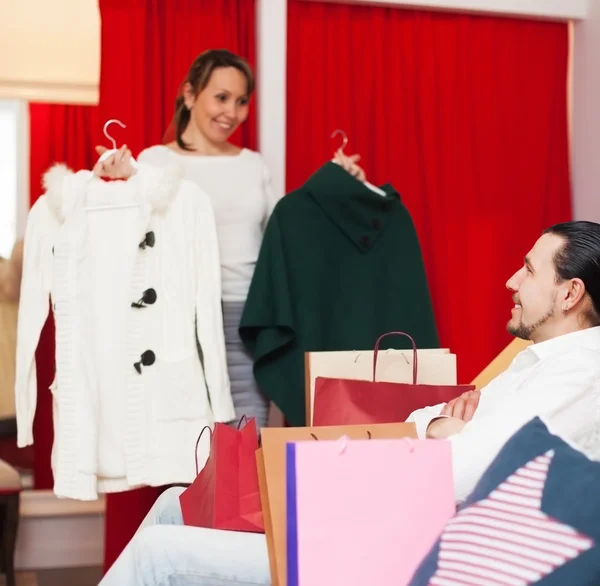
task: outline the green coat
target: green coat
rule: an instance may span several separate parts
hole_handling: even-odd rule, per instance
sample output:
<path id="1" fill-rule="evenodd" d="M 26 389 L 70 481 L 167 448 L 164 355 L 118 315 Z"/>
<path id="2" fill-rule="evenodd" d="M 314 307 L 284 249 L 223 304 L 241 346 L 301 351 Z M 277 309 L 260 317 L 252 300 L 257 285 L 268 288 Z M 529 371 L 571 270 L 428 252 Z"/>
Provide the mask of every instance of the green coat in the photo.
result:
<path id="1" fill-rule="evenodd" d="M 254 358 L 254 373 L 260 388 L 282 411 L 291 426 L 305 425 L 304 353 L 308 351 L 365 350 L 372 349 L 378 336 L 391 330 L 404 331 L 412 335 L 420 348 L 438 348 L 439 342 L 420 247 L 413 223 L 397 192 L 389 185 L 382 187 L 387 197 L 376 194 L 334 163 L 327 163 L 308 179 L 305 185 L 282 198 L 275 207 L 267 226 L 239 329 L 242 340 Z M 404 337 L 391 337 L 384 347 L 407 348 L 409 343 Z"/>

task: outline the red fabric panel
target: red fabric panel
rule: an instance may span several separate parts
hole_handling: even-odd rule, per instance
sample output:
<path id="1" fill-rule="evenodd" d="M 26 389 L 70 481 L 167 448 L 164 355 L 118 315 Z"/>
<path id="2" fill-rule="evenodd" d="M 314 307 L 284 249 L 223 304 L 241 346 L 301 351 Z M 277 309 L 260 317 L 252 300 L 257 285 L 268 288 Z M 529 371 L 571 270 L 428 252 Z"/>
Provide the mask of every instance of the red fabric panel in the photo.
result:
<path id="1" fill-rule="evenodd" d="M 567 24 L 392 8 L 290 0 L 288 13 L 287 144 L 287 188 L 292 189 L 303 183 L 308 175 L 330 158 L 342 139 L 329 139 L 334 129 L 343 129 L 350 138 L 346 153 L 359 152 L 371 183 L 393 182 L 413 216 L 422 246 L 442 344 L 458 354 L 459 381 L 467 383 L 511 340 L 505 329 L 512 303 L 503 285 L 522 264 L 522 258 L 545 226 L 571 218 L 566 97 L 568 38 Z"/>
<path id="2" fill-rule="evenodd" d="M 31 104 L 31 203 L 41 195 L 41 174 L 54 162 L 64 162 L 76 169 L 91 168 L 96 160 L 94 146 L 99 143 L 110 147 L 102 133 L 102 126 L 109 118 L 119 118 L 126 126 L 124 130 L 113 124 L 110 129 L 119 146 L 126 142 L 136 156 L 143 148 L 162 142 L 173 115 L 175 98 L 189 66 L 198 53 L 210 48 L 226 48 L 247 58 L 253 67 L 255 62 L 255 0 L 131 0 L 125 3 L 115 0 L 100 0 L 102 32 L 100 103 L 96 108 Z M 35 488 L 51 488 L 53 484 L 50 457 L 53 435 L 51 400 L 48 387 L 54 375 L 54 337 L 52 323 L 48 322 L 38 347 L 38 407 L 34 426 L 35 450 Z M 129 540 L 162 489 L 148 488 L 107 496 L 105 566 L 109 567 Z M 252 108 L 249 118 L 234 138 L 234 142 L 250 148 L 256 148 L 256 109 Z"/>
<path id="3" fill-rule="evenodd" d="M 195 57 L 207 49 L 222 48 L 228 49 L 248 59 L 253 67 L 255 62 L 255 15 L 254 0 L 185 0 L 169 1 L 131 0 L 125 3 L 118 0 L 100 0 L 102 24 L 101 110 L 104 120 L 117 117 L 128 126 L 124 130 L 115 125 L 110 128 L 120 144 L 127 143 L 134 154 L 151 145 L 175 139 L 169 127 L 173 117 L 175 100 L 188 69 Z M 232 141 L 250 148 L 256 147 L 256 110 L 252 108 L 248 120 L 237 132 Z"/>

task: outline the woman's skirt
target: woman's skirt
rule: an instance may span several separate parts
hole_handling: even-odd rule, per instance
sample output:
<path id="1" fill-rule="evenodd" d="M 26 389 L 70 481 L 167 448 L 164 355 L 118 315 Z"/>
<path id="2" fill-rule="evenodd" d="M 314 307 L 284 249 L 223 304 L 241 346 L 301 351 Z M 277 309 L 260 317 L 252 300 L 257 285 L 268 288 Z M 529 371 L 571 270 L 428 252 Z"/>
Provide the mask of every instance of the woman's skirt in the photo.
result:
<path id="1" fill-rule="evenodd" d="M 265 427 L 267 423 L 269 402 L 256 383 L 253 372 L 253 361 L 240 338 L 238 330 L 245 302 L 223 302 L 224 330 L 228 371 L 230 379 L 232 396 L 238 422 L 244 414 L 248 418 L 252 417 L 256 419 L 257 428 Z"/>

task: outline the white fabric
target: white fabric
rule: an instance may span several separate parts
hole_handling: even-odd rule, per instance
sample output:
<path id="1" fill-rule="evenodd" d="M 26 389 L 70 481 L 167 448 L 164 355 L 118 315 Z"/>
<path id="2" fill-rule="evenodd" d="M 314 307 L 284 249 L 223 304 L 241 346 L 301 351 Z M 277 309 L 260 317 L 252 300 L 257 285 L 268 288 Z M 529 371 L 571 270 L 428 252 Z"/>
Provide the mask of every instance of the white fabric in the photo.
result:
<path id="1" fill-rule="evenodd" d="M 597 442 L 600 432 L 600 326 L 560 336 L 528 347 L 516 356 L 509 368 L 482 389 L 480 402 L 473 418 L 458 435 L 451 437 L 456 501 L 461 502 L 466 499 L 507 440 L 525 423 L 535 416 L 542 417 L 554 433 L 573 443 L 592 457 L 599 455 L 600 447 Z M 423 439 L 429 422 L 441 413 L 443 404 L 416 411 L 406 420 L 415 423 L 419 437 Z"/>
<path id="2" fill-rule="evenodd" d="M 184 525 L 179 498 L 185 488 L 173 487 L 168 489 L 159 496 L 134 536 L 97 586 L 267 586 L 271 585 L 268 550 L 265 535 L 241 531 L 218 530 Z"/>
<path id="3" fill-rule="evenodd" d="M 55 435 L 52 458 L 56 495 L 80 499 L 96 499 L 98 492 L 122 491 L 137 486 L 192 482 L 195 476 L 194 446 L 201 427 L 235 419 L 225 358 L 218 249 L 214 217 L 208 197 L 194 183 L 179 178 L 180 170 L 173 166 L 156 169 L 140 162 L 138 173 L 126 182 L 103 182 L 87 171 L 74 173 L 57 166 L 45 175 L 46 192 L 31 209 L 27 223 L 17 345 L 16 400 L 19 448 L 33 443 L 32 429 L 37 391 L 35 352 L 48 312 L 48 297 L 52 298 L 56 329 L 56 379 L 52 386 Z M 130 307 L 149 288 L 156 290 L 157 302 L 142 309 Z M 139 374 L 133 366 L 145 351 L 153 350 L 156 360 Z M 155 234 L 155 246 L 139 247 L 149 231 Z M 208 442 L 201 443 L 198 462 L 203 465 L 208 453 Z M 128 205 L 132 207 L 91 210 L 85 208 Z M 198 354 L 196 338 L 203 350 L 204 370 Z"/>
<path id="4" fill-rule="evenodd" d="M 133 272 L 142 227 L 138 208 L 132 208 L 87 213 L 88 238 L 90 242 L 102 243 L 101 247 L 88 247 L 87 263 L 94 269 L 89 276 L 94 294 L 90 299 L 88 312 L 91 320 L 91 331 L 95 333 L 90 338 L 91 352 L 94 357 L 98 388 L 101 394 L 97 402 L 98 432 L 98 476 L 112 478 L 126 477 L 125 455 L 123 450 L 126 425 L 126 405 L 123 391 L 125 383 L 124 368 L 114 368 L 127 353 L 126 334 L 123 327 L 127 322 L 127 315 L 131 308 L 128 287 L 115 287 L 115 283 L 128 283 Z M 106 320 L 106 306 L 112 308 L 114 319 Z M 118 234 L 117 238 L 106 238 L 106 234 Z"/>
<path id="5" fill-rule="evenodd" d="M 139 154 L 139 161 L 148 163 L 154 166 L 162 166 L 174 161 L 182 165 L 184 177 L 195 183 L 209 195 L 215 213 L 221 263 L 222 283 L 223 301 L 245 301 L 258 256 L 266 223 L 277 201 L 272 189 L 270 176 L 262 155 L 244 148 L 237 156 L 204 156 L 179 154 L 164 146 L 153 146 Z"/>

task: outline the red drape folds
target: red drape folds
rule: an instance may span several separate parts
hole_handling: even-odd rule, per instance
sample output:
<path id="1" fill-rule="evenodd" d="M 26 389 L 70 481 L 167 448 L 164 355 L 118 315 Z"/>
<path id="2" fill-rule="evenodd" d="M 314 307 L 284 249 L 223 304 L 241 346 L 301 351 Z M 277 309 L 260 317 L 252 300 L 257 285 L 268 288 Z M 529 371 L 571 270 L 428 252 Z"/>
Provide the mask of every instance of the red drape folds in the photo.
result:
<path id="1" fill-rule="evenodd" d="M 442 344 L 457 352 L 460 380 L 467 383 L 511 340 L 505 330 L 511 301 L 503 285 L 522 264 L 522 259 L 544 227 L 571 217 L 568 147 L 566 91 L 568 51 L 567 24 L 490 17 L 290 0 L 288 12 L 288 58 L 287 99 L 287 188 L 295 188 L 330 157 L 341 139 L 330 140 L 331 131 L 342 128 L 350 138 L 346 152 L 359 152 L 371 182 L 393 182 L 414 219 L 423 249 Z"/>
<path id="2" fill-rule="evenodd" d="M 97 144 L 109 145 L 102 134 L 102 126 L 109 118 L 117 118 L 127 125 L 125 129 L 112 125 L 110 131 L 120 145 L 126 142 L 135 155 L 145 147 L 162 142 L 173 115 L 175 98 L 191 62 L 201 52 L 210 48 L 225 48 L 246 57 L 253 67 L 255 62 L 255 0 L 130 0 L 124 3 L 118 0 L 100 0 L 102 31 L 100 102 L 97 108 L 65 106 L 31 105 L 31 203 L 41 194 L 40 175 L 53 162 L 65 162 L 74 168 L 91 168 L 96 159 L 93 148 Z M 38 407 L 34 432 L 35 444 L 35 488 L 51 488 L 53 483 L 50 465 L 50 453 L 53 437 L 50 393 L 47 388 L 54 374 L 53 327 L 49 320 L 38 348 Z M 146 489 L 107 496 L 105 559 L 106 569 L 111 565 L 133 534 L 161 489 Z M 249 118 L 234 138 L 235 142 L 249 148 L 256 148 L 256 118 L 254 107 Z"/>

